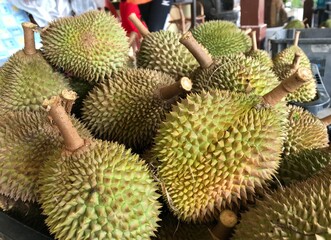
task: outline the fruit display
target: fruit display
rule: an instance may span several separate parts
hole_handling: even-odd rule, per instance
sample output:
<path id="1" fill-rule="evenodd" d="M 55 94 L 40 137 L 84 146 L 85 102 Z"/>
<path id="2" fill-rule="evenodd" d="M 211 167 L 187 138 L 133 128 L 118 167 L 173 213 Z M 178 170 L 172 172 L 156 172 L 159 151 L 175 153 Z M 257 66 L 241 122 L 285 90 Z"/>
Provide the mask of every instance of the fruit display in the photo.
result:
<path id="1" fill-rule="evenodd" d="M 166 30 L 150 32 L 134 14 L 129 18 L 140 32 L 131 34 L 124 31 L 119 21 L 106 11 L 93 10 L 73 16 L 57 18 L 42 29 L 31 23 L 23 23 L 25 48 L 12 54 L 0 69 L 0 211 L 55 240 L 103 239 L 116 240 L 202 240 L 261 239 L 330 239 L 330 184 L 329 180 L 331 155 L 327 127 L 331 122 L 331 116 L 320 118 L 292 103 L 311 101 L 318 97 L 309 59 L 297 45 L 299 32 L 294 43 L 271 60 L 269 53 L 258 48 L 255 30 L 250 35 L 229 21 L 207 21 L 182 34 Z M 39 50 L 34 41 L 34 33 L 39 31 L 42 42 Z M 3 229 L 0 220 L 0 238 Z"/>

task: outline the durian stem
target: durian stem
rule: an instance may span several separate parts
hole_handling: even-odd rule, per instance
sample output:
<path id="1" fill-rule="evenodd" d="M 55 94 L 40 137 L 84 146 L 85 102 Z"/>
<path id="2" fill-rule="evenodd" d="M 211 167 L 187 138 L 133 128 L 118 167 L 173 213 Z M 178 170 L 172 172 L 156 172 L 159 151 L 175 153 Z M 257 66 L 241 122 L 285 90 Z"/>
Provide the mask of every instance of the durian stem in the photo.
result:
<path id="1" fill-rule="evenodd" d="M 24 48 L 23 50 L 26 55 L 32 55 L 36 53 L 37 51 L 35 45 L 34 30 L 38 26 L 30 22 L 23 22 L 22 25 L 24 33 Z"/>
<path id="2" fill-rule="evenodd" d="M 252 31 L 251 35 L 252 41 L 252 50 L 254 51 L 258 50 L 257 43 L 256 35 L 256 31 Z"/>
<path id="3" fill-rule="evenodd" d="M 63 90 L 61 94 L 61 96 L 65 103 L 65 109 L 67 114 L 70 114 L 74 103 L 77 98 L 77 94 L 73 91 Z"/>
<path id="4" fill-rule="evenodd" d="M 62 105 L 62 100 L 59 96 L 55 96 L 57 97 L 54 97 L 50 100 L 45 100 L 43 105 L 49 108 L 49 115 L 52 119 L 60 131 L 62 136 L 64 139 L 65 146 L 68 151 L 73 152 L 78 149 L 84 146 L 85 142 L 79 135 L 76 129 L 73 125 L 66 111 Z"/>
<path id="5" fill-rule="evenodd" d="M 325 126 L 329 126 L 331 123 L 331 115 L 325 117 L 321 119 L 320 119 L 323 123 Z"/>
<path id="6" fill-rule="evenodd" d="M 128 18 L 129 18 L 129 19 L 135 26 L 143 37 L 145 37 L 149 34 L 150 34 L 149 30 L 147 29 L 141 21 L 136 15 L 135 13 L 131 13 Z"/>
<path id="7" fill-rule="evenodd" d="M 268 93 L 262 97 L 264 104 L 271 106 L 274 106 L 285 97 L 288 93 L 292 93 L 293 92 L 300 87 L 306 82 L 309 80 L 309 69 L 301 67 L 296 70 L 290 77 L 282 81 L 281 82 L 278 86 Z"/>
<path id="8" fill-rule="evenodd" d="M 206 68 L 210 67 L 213 63 L 213 59 L 212 58 L 209 54 L 210 53 L 206 52 L 196 40 L 193 36 L 191 32 L 188 31 L 181 37 L 180 42 L 181 43 L 189 50 L 199 63 L 199 64 L 202 68 Z"/>
<path id="9" fill-rule="evenodd" d="M 292 64 L 292 69 L 294 69 L 294 70 L 298 68 L 299 66 L 302 55 L 299 53 L 295 53 L 295 54 Z"/>
<path id="10" fill-rule="evenodd" d="M 296 31 L 295 34 L 294 41 L 293 45 L 296 46 L 298 46 L 299 39 L 301 31 L 300 33 L 300 31 Z"/>
<path id="11" fill-rule="evenodd" d="M 244 30 L 244 33 L 247 35 L 251 33 L 252 32 L 252 28 L 246 28 L 248 29 Z"/>
<path id="12" fill-rule="evenodd" d="M 129 39 L 129 46 L 134 47 L 134 45 L 136 41 L 137 37 L 138 39 L 138 34 L 136 32 L 132 31 L 130 34 Z"/>
<path id="13" fill-rule="evenodd" d="M 160 99 L 165 100 L 169 100 L 176 96 L 177 96 L 185 92 L 187 92 L 191 91 L 192 87 L 192 83 L 190 79 L 186 77 L 182 77 L 180 80 L 173 84 L 168 86 L 163 87 L 159 89 L 157 89 L 157 93 L 156 93 Z"/>
<path id="14" fill-rule="evenodd" d="M 238 220 L 236 213 L 230 210 L 223 210 L 220 215 L 219 220 L 217 224 L 211 231 L 213 238 L 219 240 L 225 240 L 229 239 L 232 231 L 235 225 L 237 224 Z"/>

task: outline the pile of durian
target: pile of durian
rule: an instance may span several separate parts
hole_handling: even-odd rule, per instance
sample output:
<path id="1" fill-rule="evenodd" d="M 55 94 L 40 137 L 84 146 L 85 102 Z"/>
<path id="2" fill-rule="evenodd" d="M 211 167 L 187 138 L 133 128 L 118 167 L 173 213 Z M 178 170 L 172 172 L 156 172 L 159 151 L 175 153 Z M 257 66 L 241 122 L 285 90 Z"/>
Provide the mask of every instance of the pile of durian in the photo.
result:
<path id="1" fill-rule="evenodd" d="M 331 150 L 328 146 L 327 126 L 330 122 L 330 116 L 320 120 L 304 109 L 288 102 L 308 102 L 316 98 L 316 85 L 307 56 L 297 45 L 298 33 L 294 44 L 271 59 L 266 51 L 257 49 L 255 31 L 249 35 L 230 22 L 222 21 L 209 21 L 182 35 L 168 31 L 149 32 L 133 14 L 130 19 L 141 31 L 140 45 L 133 59 L 129 54 L 129 40 L 117 19 L 102 11 L 90 11 L 80 15 L 57 19 L 42 29 L 31 23 L 23 23 L 25 47 L 10 57 L 0 70 L 0 209 L 38 228 L 44 224 L 52 237 L 60 240 L 83 239 L 174 239 L 179 240 L 248 239 L 331 239 Z M 42 49 L 35 49 L 34 31 L 39 31 L 42 39 Z"/>

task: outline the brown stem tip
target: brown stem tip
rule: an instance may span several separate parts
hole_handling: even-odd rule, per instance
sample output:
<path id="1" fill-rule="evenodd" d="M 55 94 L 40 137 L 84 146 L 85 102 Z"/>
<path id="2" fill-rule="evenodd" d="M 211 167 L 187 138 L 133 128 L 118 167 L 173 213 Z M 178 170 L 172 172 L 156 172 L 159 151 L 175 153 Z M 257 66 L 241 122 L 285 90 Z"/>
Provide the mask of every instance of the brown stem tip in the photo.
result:
<path id="1" fill-rule="evenodd" d="M 61 96 L 64 102 L 64 106 L 67 113 L 68 114 L 70 114 L 75 101 L 78 97 L 77 93 L 73 91 L 70 91 L 66 89 L 61 92 Z"/>
<path id="2" fill-rule="evenodd" d="M 238 218 L 235 212 L 234 212 L 230 210 L 223 210 L 220 215 L 219 220 L 219 221 L 215 227 L 211 231 L 214 238 L 215 239 L 217 239 L 224 240 L 229 238 L 231 234 L 231 232 L 237 223 L 238 222 Z"/>
<path id="3" fill-rule="evenodd" d="M 311 79 L 311 74 L 310 69 L 301 67 L 288 78 L 284 80 L 274 89 L 273 90 L 262 97 L 263 101 L 263 103 L 270 106 L 274 106 L 285 97 L 286 97 L 287 94 L 292 93 L 299 88 L 305 83 Z"/>
<path id="4" fill-rule="evenodd" d="M 252 41 L 252 50 L 254 51 L 258 50 L 257 44 L 256 31 L 252 31 L 251 35 Z"/>
<path id="5" fill-rule="evenodd" d="M 196 40 L 193 36 L 191 32 L 188 31 L 183 35 L 179 41 L 189 50 L 196 59 L 201 67 L 203 68 L 207 68 L 211 66 L 213 64 L 213 60 L 211 56 L 209 54 Z"/>
<path id="6" fill-rule="evenodd" d="M 77 150 L 85 145 L 85 141 L 79 135 L 76 129 L 73 125 L 70 118 L 66 112 L 64 107 L 62 105 L 62 101 L 61 97 L 57 96 L 53 97 L 49 100 L 45 100 L 43 104 L 47 111 L 49 111 L 49 115 L 52 119 L 60 131 L 62 136 L 64 140 L 65 146 L 68 151 L 73 152 Z"/>
<path id="7" fill-rule="evenodd" d="M 295 34 L 294 41 L 293 45 L 296 46 L 298 46 L 299 39 L 301 31 L 300 33 L 300 31 L 296 31 Z"/>
<path id="8" fill-rule="evenodd" d="M 303 54 L 301 54 L 297 52 L 296 51 L 292 64 L 292 69 L 296 70 L 299 66 L 302 55 Z"/>
<path id="9" fill-rule="evenodd" d="M 191 91 L 192 87 L 192 82 L 189 78 L 185 77 L 182 77 L 180 80 L 173 84 L 168 86 L 163 87 L 159 89 L 157 89 L 157 94 L 161 100 L 169 100 L 183 93 Z"/>
<path id="10" fill-rule="evenodd" d="M 37 51 L 35 45 L 34 31 L 37 27 L 38 26 L 30 22 L 25 22 L 21 24 L 24 32 L 24 48 L 23 50 L 26 55 L 32 55 L 36 53 Z"/>
<path id="11" fill-rule="evenodd" d="M 131 13 L 128 18 L 129 18 L 129 19 L 135 26 L 143 37 L 145 37 L 149 34 L 151 33 L 149 31 L 142 22 L 137 16 L 135 13 Z"/>
<path id="12" fill-rule="evenodd" d="M 325 117 L 321 119 L 320 119 L 324 124 L 325 126 L 329 126 L 331 123 L 331 115 Z"/>

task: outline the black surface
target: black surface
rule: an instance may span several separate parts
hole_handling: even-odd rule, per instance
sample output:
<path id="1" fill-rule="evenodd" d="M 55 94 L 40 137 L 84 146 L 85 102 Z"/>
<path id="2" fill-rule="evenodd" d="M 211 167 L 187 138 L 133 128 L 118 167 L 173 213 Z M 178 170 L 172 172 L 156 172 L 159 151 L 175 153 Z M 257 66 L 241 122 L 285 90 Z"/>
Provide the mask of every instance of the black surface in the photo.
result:
<path id="1" fill-rule="evenodd" d="M 4 213 L 0 211 L 0 240 L 50 240 L 52 239 L 30 228 L 18 221 L 10 217 Z"/>

